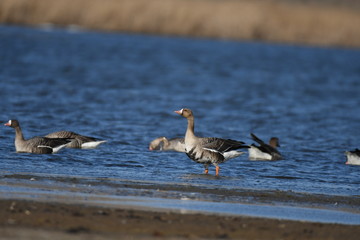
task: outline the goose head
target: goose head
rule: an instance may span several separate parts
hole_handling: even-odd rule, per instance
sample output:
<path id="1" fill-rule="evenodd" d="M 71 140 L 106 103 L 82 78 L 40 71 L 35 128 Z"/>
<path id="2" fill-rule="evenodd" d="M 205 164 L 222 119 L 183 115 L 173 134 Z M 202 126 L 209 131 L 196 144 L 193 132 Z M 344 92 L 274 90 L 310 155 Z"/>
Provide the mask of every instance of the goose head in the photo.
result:
<path id="1" fill-rule="evenodd" d="M 149 145 L 149 149 L 150 151 L 155 150 L 162 150 L 162 148 L 165 142 L 167 142 L 167 141 L 166 137 L 161 137 L 154 139 Z"/>
<path id="2" fill-rule="evenodd" d="M 8 122 L 3 125 L 8 126 L 14 128 L 19 126 L 19 122 L 16 120 L 9 120 Z"/>
<path id="3" fill-rule="evenodd" d="M 279 140 L 277 137 L 272 137 L 269 141 L 269 145 L 275 148 L 278 147 L 280 147 Z"/>
<path id="4" fill-rule="evenodd" d="M 186 118 L 194 117 L 193 116 L 193 114 L 191 110 L 187 108 L 184 108 L 182 109 L 174 112 Z"/>

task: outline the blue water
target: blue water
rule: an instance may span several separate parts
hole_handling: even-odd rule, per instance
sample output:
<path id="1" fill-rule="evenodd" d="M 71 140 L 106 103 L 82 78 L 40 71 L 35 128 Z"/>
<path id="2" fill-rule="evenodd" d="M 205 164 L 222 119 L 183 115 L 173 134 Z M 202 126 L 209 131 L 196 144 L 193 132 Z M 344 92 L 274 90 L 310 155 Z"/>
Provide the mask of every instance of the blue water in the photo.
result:
<path id="1" fill-rule="evenodd" d="M 360 124 L 360 50 L 308 47 L 241 42 L 88 32 L 72 32 L 57 29 L 47 30 L 8 26 L 0 26 L 0 121 L 5 122 L 11 119 L 19 119 L 26 138 L 61 130 L 68 130 L 104 139 L 109 141 L 94 150 L 66 149 L 57 154 L 51 155 L 18 154 L 14 150 L 14 130 L 4 126 L 0 128 L 0 173 L 23 173 L 112 178 L 170 183 L 202 184 L 210 188 L 251 189 L 274 190 L 354 196 L 360 196 L 360 167 L 345 165 L 344 151 L 359 148 Z M 249 161 L 247 154 L 222 164 L 220 178 L 203 177 L 203 165 L 194 163 L 184 154 L 172 152 L 148 152 L 148 143 L 157 136 L 178 137 L 184 136 L 187 121 L 173 112 L 184 107 L 192 108 L 195 116 L 195 130 L 197 135 L 230 138 L 252 143 L 249 134 L 253 132 L 266 141 L 273 136 L 279 137 L 284 160 L 275 162 Z M 214 175 L 214 168 L 210 168 L 210 174 Z"/>

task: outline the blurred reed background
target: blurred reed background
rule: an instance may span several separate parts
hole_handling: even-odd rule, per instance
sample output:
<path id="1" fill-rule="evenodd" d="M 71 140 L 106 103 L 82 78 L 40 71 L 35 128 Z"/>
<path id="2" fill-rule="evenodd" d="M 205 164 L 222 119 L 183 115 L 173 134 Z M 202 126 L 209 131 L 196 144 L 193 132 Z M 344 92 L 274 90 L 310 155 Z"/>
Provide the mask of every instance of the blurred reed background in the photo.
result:
<path id="1" fill-rule="evenodd" d="M 74 25 L 88 29 L 154 34 L 217 38 L 237 40 L 251 40 L 302 44 L 332 46 L 360 47 L 360 1 L 350 0 L 335 1 L 331 0 L 183 0 L 0 0 L 0 23 L 7 24 L 36 25 L 48 23 L 60 26 Z"/>

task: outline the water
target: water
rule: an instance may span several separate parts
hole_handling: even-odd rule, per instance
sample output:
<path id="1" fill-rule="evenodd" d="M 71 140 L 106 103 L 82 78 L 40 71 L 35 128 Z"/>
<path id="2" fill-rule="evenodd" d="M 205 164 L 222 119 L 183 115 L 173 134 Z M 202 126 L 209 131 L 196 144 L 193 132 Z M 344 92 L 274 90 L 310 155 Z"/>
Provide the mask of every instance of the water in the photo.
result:
<path id="1" fill-rule="evenodd" d="M 2 176 L 20 173 L 55 175 L 77 177 L 122 179 L 122 180 L 204 186 L 211 189 L 251 189 L 269 191 L 273 190 L 358 197 L 360 188 L 359 166 L 345 165 L 344 151 L 359 148 L 360 110 L 360 51 L 339 49 L 306 47 L 240 42 L 87 32 L 71 32 L 64 30 L 47 30 L 4 26 L 0 26 L 0 118 L 4 123 L 10 119 L 19 119 L 26 138 L 61 130 L 69 130 L 109 141 L 94 150 L 66 149 L 55 155 L 20 154 L 15 152 L 13 129 L 3 126 L 0 131 L 1 161 L 0 172 Z M 148 152 L 148 143 L 159 136 L 174 137 L 184 136 L 187 121 L 173 112 L 184 107 L 192 108 L 195 116 L 195 130 L 197 135 L 230 138 L 252 143 L 249 134 L 253 132 L 266 141 L 273 136 L 279 137 L 284 160 L 275 162 L 249 161 L 246 154 L 221 165 L 221 177 L 204 176 L 202 165 L 194 163 L 184 154 L 172 152 Z M 214 168 L 210 168 L 210 174 L 214 175 Z"/>

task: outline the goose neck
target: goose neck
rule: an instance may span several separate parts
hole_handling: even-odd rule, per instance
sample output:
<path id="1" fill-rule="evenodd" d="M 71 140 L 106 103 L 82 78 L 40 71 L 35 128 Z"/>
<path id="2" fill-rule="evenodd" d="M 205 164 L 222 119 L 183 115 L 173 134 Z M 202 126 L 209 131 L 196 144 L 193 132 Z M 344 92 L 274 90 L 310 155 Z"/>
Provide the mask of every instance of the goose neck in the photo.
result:
<path id="1" fill-rule="evenodd" d="M 192 117 L 187 119 L 188 121 L 187 129 L 185 137 L 193 137 L 195 136 L 194 131 L 194 118 L 193 119 Z"/>
<path id="2" fill-rule="evenodd" d="M 24 137 L 21 129 L 20 126 L 16 126 L 18 127 L 15 127 L 15 141 L 20 141 L 18 140 L 23 141 L 24 141 Z"/>

